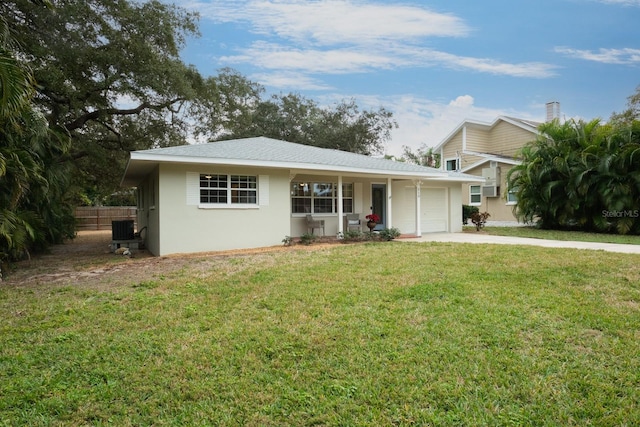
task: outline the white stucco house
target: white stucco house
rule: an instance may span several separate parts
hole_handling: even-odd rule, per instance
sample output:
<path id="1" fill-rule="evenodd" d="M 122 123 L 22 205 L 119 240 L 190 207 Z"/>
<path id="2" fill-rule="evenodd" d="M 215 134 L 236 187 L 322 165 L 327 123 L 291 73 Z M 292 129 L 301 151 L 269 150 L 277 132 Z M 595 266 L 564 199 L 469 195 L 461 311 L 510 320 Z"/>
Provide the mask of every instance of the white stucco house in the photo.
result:
<path id="1" fill-rule="evenodd" d="M 462 229 L 462 183 L 484 182 L 484 178 L 346 152 L 303 145 L 261 137 L 137 151 L 132 152 L 121 183 L 123 187 L 136 187 L 138 191 L 137 230 L 144 229 L 145 246 L 156 256 L 174 254 L 262 247 L 277 245 L 287 236 L 298 237 L 308 232 L 307 214 L 325 222 L 325 235 L 336 236 L 344 230 L 344 216 L 348 213 L 358 213 L 364 224 L 365 216 L 373 212 L 381 217 L 379 228 L 397 227 L 403 234 L 421 235 L 428 232 L 456 232 Z"/>

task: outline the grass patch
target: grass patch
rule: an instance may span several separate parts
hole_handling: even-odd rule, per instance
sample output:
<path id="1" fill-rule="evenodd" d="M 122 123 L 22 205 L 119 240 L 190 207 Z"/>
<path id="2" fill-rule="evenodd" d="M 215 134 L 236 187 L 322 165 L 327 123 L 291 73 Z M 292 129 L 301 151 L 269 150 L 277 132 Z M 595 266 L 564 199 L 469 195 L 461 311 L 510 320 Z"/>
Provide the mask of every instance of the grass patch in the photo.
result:
<path id="1" fill-rule="evenodd" d="M 590 425 L 607 426 L 640 425 L 640 269 L 637 256 L 588 251 L 490 245 L 389 243 L 339 246 L 313 251 L 287 251 L 219 259 L 209 271 L 186 267 L 159 280 L 149 280 L 106 291 L 68 286 L 0 287 L 0 423 L 8 425 L 238 425 L 259 426 L 294 425 Z"/>
<path id="2" fill-rule="evenodd" d="M 493 235 L 519 237 L 545 239 L 551 240 L 574 241 L 596 242 L 605 243 L 631 244 L 640 245 L 640 236 L 632 235 L 622 235 L 573 231 L 545 230 L 527 226 L 521 227 L 501 227 L 487 226 L 482 229 L 484 233 Z M 464 232 L 475 233 L 475 227 L 464 226 Z"/>

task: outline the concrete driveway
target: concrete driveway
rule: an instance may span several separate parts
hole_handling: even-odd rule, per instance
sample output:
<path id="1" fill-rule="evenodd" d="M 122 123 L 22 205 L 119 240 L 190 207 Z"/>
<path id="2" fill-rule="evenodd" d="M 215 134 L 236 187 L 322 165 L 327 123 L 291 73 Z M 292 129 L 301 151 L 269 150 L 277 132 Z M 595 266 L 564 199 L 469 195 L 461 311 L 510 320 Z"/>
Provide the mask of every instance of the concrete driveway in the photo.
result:
<path id="1" fill-rule="evenodd" d="M 588 242 L 551 240 L 528 238 L 501 236 L 497 236 L 480 233 L 428 233 L 419 238 L 410 238 L 402 241 L 411 242 L 453 242 L 458 243 L 491 244 L 528 245 L 555 248 L 570 248 L 592 250 L 599 250 L 622 253 L 640 254 L 640 245 Z"/>

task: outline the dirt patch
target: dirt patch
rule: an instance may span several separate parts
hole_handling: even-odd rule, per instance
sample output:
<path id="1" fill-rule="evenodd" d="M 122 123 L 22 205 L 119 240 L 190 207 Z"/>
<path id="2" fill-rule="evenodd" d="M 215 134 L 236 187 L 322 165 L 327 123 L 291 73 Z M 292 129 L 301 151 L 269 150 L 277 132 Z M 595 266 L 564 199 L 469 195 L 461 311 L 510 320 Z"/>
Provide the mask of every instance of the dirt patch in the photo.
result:
<path id="1" fill-rule="evenodd" d="M 0 286 L 17 286 L 15 287 L 54 285 L 78 285 L 103 288 L 114 288 L 142 282 L 177 271 L 191 265 L 198 264 L 200 269 L 207 269 L 217 260 L 234 256 L 248 256 L 279 251 L 310 250 L 318 250 L 339 244 L 336 239 L 328 239 L 309 245 L 277 246 L 262 248 L 155 257 L 146 250 L 132 250 L 132 257 L 117 255 L 111 252 L 110 245 L 112 236 L 110 231 L 80 231 L 76 238 L 61 245 L 56 245 L 51 248 L 49 253 L 35 256 L 31 259 L 14 264 L 10 270 L 6 272 Z"/>

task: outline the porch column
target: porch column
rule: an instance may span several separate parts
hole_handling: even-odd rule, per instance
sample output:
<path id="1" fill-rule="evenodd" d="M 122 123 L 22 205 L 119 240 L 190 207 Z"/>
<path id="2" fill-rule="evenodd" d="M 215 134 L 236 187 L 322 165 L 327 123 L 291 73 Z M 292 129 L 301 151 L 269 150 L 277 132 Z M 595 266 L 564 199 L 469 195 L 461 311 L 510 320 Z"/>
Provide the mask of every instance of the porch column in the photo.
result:
<path id="1" fill-rule="evenodd" d="M 338 175 L 337 203 L 338 225 L 338 233 L 342 234 L 344 232 L 343 225 L 343 188 L 343 177 Z"/>
<path id="2" fill-rule="evenodd" d="M 388 200 L 386 206 L 387 211 L 386 214 L 387 219 L 387 223 L 386 227 L 389 228 L 389 229 L 393 227 L 392 212 L 392 182 L 391 178 L 387 178 L 387 192 Z"/>
<path id="3" fill-rule="evenodd" d="M 416 186 L 416 237 L 422 237 L 421 226 L 421 188 L 422 180 L 415 180 L 414 183 Z"/>

